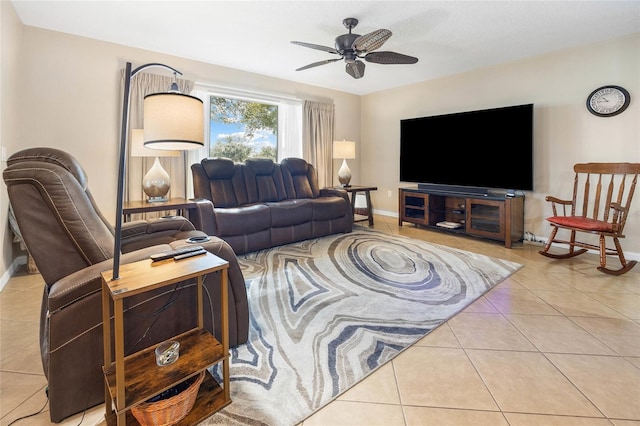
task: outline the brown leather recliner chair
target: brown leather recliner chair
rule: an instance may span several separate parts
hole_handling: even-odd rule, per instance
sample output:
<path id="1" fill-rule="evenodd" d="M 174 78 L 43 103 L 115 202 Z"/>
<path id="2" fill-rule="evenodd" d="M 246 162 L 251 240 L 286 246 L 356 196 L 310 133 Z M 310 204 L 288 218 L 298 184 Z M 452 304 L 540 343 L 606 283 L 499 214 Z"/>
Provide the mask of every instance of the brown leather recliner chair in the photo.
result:
<path id="1" fill-rule="evenodd" d="M 31 148 L 16 153 L 9 158 L 3 176 L 22 237 L 45 282 L 41 309 L 40 344 L 44 373 L 47 378 L 51 421 L 56 422 L 104 401 L 101 272 L 113 268 L 114 230 L 98 209 L 88 188 L 84 170 L 71 155 L 53 148 Z M 125 305 L 125 353 L 133 353 L 197 326 L 195 280 L 188 280 L 172 286 L 128 298 Z M 184 218 L 160 219 L 124 223 L 122 229 L 122 264 L 145 259 L 150 255 L 186 245 L 185 238 L 205 235 Z M 227 243 L 212 236 L 210 241 L 198 244 L 229 262 L 229 342 L 231 347 L 246 342 L 248 337 L 248 305 L 244 279 L 233 250 Z M 205 327 L 219 338 L 220 293 L 219 274 L 205 276 Z"/>

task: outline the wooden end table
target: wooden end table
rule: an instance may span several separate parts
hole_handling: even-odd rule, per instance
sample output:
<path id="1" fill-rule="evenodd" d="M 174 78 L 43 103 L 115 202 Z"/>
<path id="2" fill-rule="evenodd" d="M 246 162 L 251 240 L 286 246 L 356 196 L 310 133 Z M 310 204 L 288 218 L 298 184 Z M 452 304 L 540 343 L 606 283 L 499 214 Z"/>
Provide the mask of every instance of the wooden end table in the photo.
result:
<path id="1" fill-rule="evenodd" d="M 123 207 L 123 213 L 125 221 L 129 220 L 131 214 L 165 211 L 175 210 L 178 215 L 181 215 L 188 219 L 192 210 L 195 210 L 199 201 L 196 199 L 172 198 L 167 201 L 159 202 L 149 202 L 145 200 L 129 201 L 124 202 Z"/>
<path id="2" fill-rule="evenodd" d="M 113 271 L 102 272 L 102 292 L 105 394 L 106 421 L 109 426 L 114 425 L 137 424 L 129 409 L 135 406 L 188 378 L 205 371 L 205 379 L 200 388 L 195 405 L 183 422 L 194 425 L 231 402 L 229 385 L 228 292 L 228 262 L 210 253 L 176 261 L 170 259 L 154 262 L 149 259 L 120 266 L 120 279 L 113 281 Z M 179 358 L 174 364 L 160 367 L 156 365 L 155 345 L 125 357 L 124 344 L 124 322 L 123 301 L 128 297 L 192 278 L 197 278 L 197 327 L 174 337 L 180 343 Z M 221 342 L 204 329 L 203 302 L 203 276 L 211 273 L 220 273 L 221 297 Z M 207 367 L 222 362 L 222 388 L 214 378 L 206 372 Z M 114 340 L 114 360 L 112 356 L 111 313 L 111 302 L 113 302 Z"/>
<path id="3" fill-rule="evenodd" d="M 354 216 L 354 222 L 358 222 L 368 220 L 368 224 L 373 227 L 374 221 L 373 216 L 372 205 L 370 196 L 370 192 L 377 190 L 377 187 L 371 186 L 365 186 L 351 185 L 346 187 L 341 186 L 337 186 L 336 188 L 343 189 L 351 194 L 351 201 L 352 209 Z M 356 195 L 360 192 L 365 193 L 367 215 L 357 215 L 355 212 L 355 205 Z"/>

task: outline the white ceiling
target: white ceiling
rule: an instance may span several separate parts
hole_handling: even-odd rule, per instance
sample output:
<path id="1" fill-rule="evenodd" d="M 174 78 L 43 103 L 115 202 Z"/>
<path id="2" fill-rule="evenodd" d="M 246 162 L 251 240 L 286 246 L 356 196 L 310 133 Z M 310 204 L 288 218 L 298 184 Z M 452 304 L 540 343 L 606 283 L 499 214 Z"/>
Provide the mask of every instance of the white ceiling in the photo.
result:
<path id="1" fill-rule="evenodd" d="M 640 32 L 640 1 L 291 1 L 206 1 L 108 0 L 104 1 L 12 0 L 23 24 L 173 55 L 195 60 L 361 95 L 576 46 L 589 44 Z M 386 65 L 367 63 L 364 77 L 357 80 L 346 74 L 343 60 L 301 71 L 294 70 L 313 62 L 336 58 L 336 55 L 291 44 L 293 40 L 333 47 L 335 37 L 348 32 L 341 21 L 349 16 L 361 21 L 353 32 L 362 35 L 380 28 L 390 29 L 394 34 L 378 51 L 388 50 L 420 58 L 414 65 Z"/>

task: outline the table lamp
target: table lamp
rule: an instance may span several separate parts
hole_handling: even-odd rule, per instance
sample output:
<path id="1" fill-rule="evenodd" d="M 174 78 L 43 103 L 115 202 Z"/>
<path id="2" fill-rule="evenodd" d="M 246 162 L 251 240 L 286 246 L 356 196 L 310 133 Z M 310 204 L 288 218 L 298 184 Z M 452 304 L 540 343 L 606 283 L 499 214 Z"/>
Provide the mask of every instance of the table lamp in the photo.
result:
<path id="1" fill-rule="evenodd" d="M 347 164 L 346 159 L 352 159 L 356 158 L 355 153 L 355 142 L 343 140 L 342 141 L 333 141 L 333 158 L 338 159 L 342 158 L 343 160 L 342 164 L 338 172 L 338 179 L 342 186 L 343 187 L 350 187 L 351 172 Z"/>
<path id="2" fill-rule="evenodd" d="M 142 182 L 143 191 L 147 196 L 147 202 L 159 202 L 168 201 L 166 195 L 170 188 L 170 176 L 162 166 L 158 157 L 175 157 L 180 156 L 180 151 L 176 150 L 168 150 L 152 149 L 144 147 L 144 140 L 143 129 L 133 129 L 131 132 L 131 157 L 155 157 L 153 165 L 144 176 Z"/>

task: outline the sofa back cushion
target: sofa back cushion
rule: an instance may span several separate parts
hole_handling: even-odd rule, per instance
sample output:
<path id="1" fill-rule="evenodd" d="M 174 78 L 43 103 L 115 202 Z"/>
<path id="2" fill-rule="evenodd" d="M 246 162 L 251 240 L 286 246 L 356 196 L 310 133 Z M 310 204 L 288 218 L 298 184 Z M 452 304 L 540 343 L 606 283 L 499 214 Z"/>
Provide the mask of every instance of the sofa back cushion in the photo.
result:
<path id="1" fill-rule="evenodd" d="M 249 202 L 275 202 L 287 199 L 287 195 L 280 165 L 267 158 L 250 158 L 245 160 L 245 177 Z"/>
<path id="2" fill-rule="evenodd" d="M 286 188 L 289 198 L 317 198 L 319 195 L 319 190 L 315 168 L 303 159 L 290 157 L 282 160 L 280 164 L 283 170 L 283 174 Z"/>
<path id="3" fill-rule="evenodd" d="M 237 207 L 249 203 L 246 188 L 242 164 L 235 164 L 232 160 L 225 158 L 206 158 L 201 161 L 202 169 L 209 182 L 209 188 L 212 201 L 216 207 L 225 208 Z M 196 194 L 197 197 L 209 198 L 206 194 Z"/>

